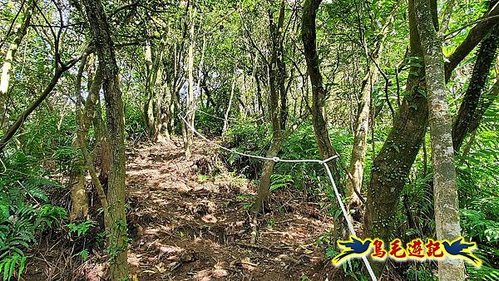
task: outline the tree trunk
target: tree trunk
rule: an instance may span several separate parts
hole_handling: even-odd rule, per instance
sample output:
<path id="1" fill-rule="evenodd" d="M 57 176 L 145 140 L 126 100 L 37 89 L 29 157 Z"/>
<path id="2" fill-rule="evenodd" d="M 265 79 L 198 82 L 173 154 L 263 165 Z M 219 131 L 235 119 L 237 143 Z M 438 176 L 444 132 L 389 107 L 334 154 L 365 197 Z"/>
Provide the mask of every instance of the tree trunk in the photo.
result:
<path id="1" fill-rule="evenodd" d="M 286 123 L 280 118 L 285 118 L 282 107 L 287 107 L 279 102 L 287 99 L 282 97 L 288 94 L 287 93 L 284 80 L 287 74 L 280 72 L 285 70 L 279 61 L 283 60 L 284 52 L 283 45 L 280 43 L 283 39 L 283 30 L 285 10 L 285 2 L 281 0 L 277 24 L 275 22 L 273 12 L 269 9 L 269 25 L 271 49 L 271 55 L 270 60 L 267 66 L 269 74 L 269 96 L 268 109 L 270 116 L 272 128 L 272 138 L 271 145 L 266 154 L 267 157 L 275 157 L 280 152 L 283 139 L 282 126 Z M 271 161 L 266 161 L 260 177 L 260 182 L 258 188 L 256 201 L 252 208 L 256 212 L 264 211 L 265 205 L 268 200 L 271 182 L 270 178 L 273 172 L 275 162 Z"/>
<path id="2" fill-rule="evenodd" d="M 469 130 L 472 120 L 476 118 L 478 104 L 484 90 L 491 66 L 496 58 L 496 53 L 499 37 L 499 25 L 496 25 L 489 37 L 482 42 L 477 54 L 477 58 L 469 84 L 458 112 L 457 116 L 453 125 L 453 146 L 455 151 L 459 150 Z"/>
<path id="3" fill-rule="evenodd" d="M 7 128 L 8 124 L 8 119 L 7 108 L 6 104 L 12 66 L 14 59 L 15 55 L 22 40 L 27 32 L 28 27 L 30 24 L 32 12 L 35 6 L 35 0 L 30 0 L 23 4 L 27 6 L 23 21 L 16 31 L 15 37 L 13 41 L 9 46 L 3 63 L 2 68 L 0 80 L 0 130 L 5 132 Z"/>
<path id="4" fill-rule="evenodd" d="M 163 50 L 164 46 L 161 44 L 157 47 L 153 49 L 148 42 L 145 48 L 146 74 L 146 92 L 147 96 L 144 108 L 144 115 L 145 117 L 150 139 L 154 142 L 164 142 L 165 138 L 162 134 L 163 119 L 162 118 L 162 106 L 163 90 L 164 90 L 162 78 L 163 74 Z"/>
<path id="5" fill-rule="evenodd" d="M 102 82 L 102 73 L 100 67 L 96 72 L 89 89 L 89 94 L 85 103 L 80 94 L 81 87 L 79 82 L 75 83 L 77 87 L 75 92 L 77 93 L 78 101 L 76 108 L 76 119 L 77 123 L 76 142 L 80 150 L 82 155 L 80 170 L 83 176 L 84 170 L 88 170 L 94 187 L 97 192 L 101 205 L 105 211 L 108 207 L 108 203 L 104 188 L 102 181 L 97 174 L 95 167 L 95 162 L 92 156 L 88 151 L 88 143 L 87 139 L 91 120 L 92 122 L 94 117 L 96 100 L 98 100 Z M 81 104 L 85 104 L 85 107 L 82 111 Z M 82 196 L 81 193 L 76 196 Z M 85 193 L 85 201 L 87 199 Z M 77 200 L 81 200 L 79 197 Z"/>
<path id="6" fill-rule="evenodd" d="M 106 125 L 103 119 L 102 105 L 100 99 L 99 95 L 95 95 L 95 99 L 87 99 L 85 107 L 88 108 L 92 106 L 87 103 L 92 103 L 95 108 L 93 118 L 92 120 L 94 128 L 96 143 L 93 152 L 94 160 L 99 168 L 99 180 L 104 186 L 108 186 L 107 185 L 111 162 L 110 155 L 110 151 Z M 90 93 L 92 88 L 93 82 L 88 88 Z M 100 75 L 102 81 L 102 72 Z M 99 68 L 97 71 L 101 71 Z"/>
<path id="7" fill-rule="evenodd" d="M 371 102 L 371 87 L 367 86 L 376 84 L 379 76 L 378 63 L 379 56 L 383 51 L 383 45 L 390 31 L 390 27 L 394 21 L 394 17 L 398 6 L 398 2 L 381 30 L 381 36 L 378 40 L 370 56 L 368 72 L 363 80 L 360 101 L 357 108 L 359 108 L 355 125 L 353 145 L 348 172 L 351 180 L 347 180 L 347 196 L 350 197 L 350 207 L 358 206 L 362 203 L 358 195 L 360 195 L 362 186 L 364 171 L 364 164 L 367 148 L 367 138 L 369 131 L 369 125 Z"/>
<path id="8" fill-rule="evenodd" d="M 114 44 L 111 37 L 110 28 L 102 4 L 100 0 L 83 0 L 95 48 L 99 59 L 99 63 L 102 67 L 103 83 L 103 90 L 106 103 L 106 116 L 108 135 L 113 137 L 109 137 L 109 143 L 111 159 L 111 167 L 108 182 L 108 188 L 106 196 L 108 203 L 108 207 L 104 209 L 104 218 L 107 237 L 110 266 L 110 276 L 112 281 L 124 280 L 128 278 L 127 247 L 127 229 L 125 209 L 126 199 L 125 174 L 124 118 L 124 110 L 122 100 L 122 95 L 119 84 L 119 72 L 115 57 Z"/>
<path id="9" fill-rule="evenodd" d="M 394 124 L 380 152 L 374 160 L 373 167 L 371 171 L 371 179 L 367 194 L 366 209 L 364 219 L 366 237 L 377 237 L 385 241 L 390 241 L 396 228 L 394 224 L 396 213 L 395 209 L 399 202 L 401 192 L 420 147 L 427 127 L 428 109 L 425 96 L 424 71 L 421 48 L 416 23 L 414 1 L 409 0 L 410 55 L 417 63 L 411 64 L 406 89 L 407 94 L 399 108 L 399 112 L 394 120 Z M 375 263 L 373 266 L 376 273 L 381 274 L 384 263 Z"/>
<path id="10" fill-rule="evenodd" d="M 195 25 L 196 9 L 192 5 L 189 9 L 190 21 L 189 36 L 188 59 L 187 65 L 188 77 L 188 91 L 186 101 L 186 106 L 187 110 L 186 119 L 190 126 L 194 129 L 195 113 L 195 106 L 196 106 L 194 94 L 194 79 L 193 75 L 194 65 L 194 53 L 195 39 L 194 35 L 195 29 Z M 185 133 L 184 140 L 184 145 L 185 155 L 188 160 L 191 156 L 191 150 L 193 138 L 193 132 L 186 127 L 188 126 L 184 126 Z"/>
<path id="11" fill-rule="evenodd" d="M 87 217 L 89 208 L 88 201 L 88 197 L 85 186 L 84 159 L 79 156 L 72 162 L 69 182 L 71 194 L 71 202 L 70 221 L 81 220 Z M 83 72 L 87 63 L 86 56 L 82 61 L 75 80 L 76 109 L 76 113 L 79 117 L 83 100 L 81 94 L 81 83 Z M 72 144 L 75 149 L 79 149 L 79 138 L 77 137 Z M 80 122 L 80 118 L 76 119 L 78 127 L 81 127 Z M 81 131 L 78 129 L 77 134 Z"/>
<path id="12" fill-rule="evenodd" d="M 261 212 L 263 213 L 270 194 L 271 178 L 272 173 L 273 175 L 273 169 L 276 163 L 273 161 L 265 161 L 262 171 L 258 188 L 256 201 L 253 207 L 253 211 L 257 212 Z M 279 152 L 281 148 L 282 142 L 279 138 L 275 140 L 273 140 L 271 146 L 267 152 L 266 157 L 275 157 Z"/>
<path id="13" fill-rule="evenodd" d="M 424 69 L 422 59 L 423 54 L 420 45 L 418 32 L 415 24 L 414 5 L 412 0 L 409 3 L 410 51 L 410 56 L 418 63 L 412 63 L 407 83 L 407 93 L 394 120 L 394 124 L 380 152 L 375 159 L 371 172 L 371 179 L 368 190 L 366 206 L 365 223 L 365 232 L 368 236 L 380 238 L 389 241 L 395 228 L 394 221 L 394 209 L 400 200 L 400 193 L 407 179 L 409 172 L 418 152 L 426 130 L 428 117 L 428 107 L 426 97 L 420 93 L 425 93 L 424 76 Z M 450 74 L 464 57 L 487 35 L 490 21 L 498 22 L 497 18 L 482 21 L 474 27 L 463 42 L 456 50 L 459 54 L 453 53 L 445 65 L 446 80 L 450 79 Z M 493 10 L 486 13 L 485 18 L 491 13 L 497 13 L 499 9 L 497 5 Z"/>
<path id="14" fill-rule="evenodd" d="M 236 72 L 235 70 L 234 73 L 233 80 L 232 82 L 230 95 L 227 108 L 224 115 L 224 123 L 222 131 L 222 136 L 224 136 L 228 128 L 228 123 L 229 115 L 230 111 L 234 96 L 236 80 L 237 79 Z"/>
<path id="15" fill-rule="evenodd" d="M 317 10 L 322 0 L 306 0 L 303 7 L 302 26 L 302 39 L 304 46 L 304 51 L 307 64 L 307 70 L 312 86 L 312 119 L 314 131 L 320 154 L 323 159 L 327 159 L 337 154 L 331 143 L 324 114 L 324 107 L 326 96 L 326 92 L 323 85 L 322 78 L 319 67 L 319 60 L 316 48 L 316 24 L 315 22 Z M 332 171 L 335 182 L 339 184 L 341 179 L 338 167 L 335 161 L 329 161 L 328 165 Z"/>
<path id="16" fill-rule="evenodd" d="M 433 170 L 435 219 L 437 239 L 451 241 L 462 235 L 459 220 L 459 206 L 456 182 L 456 173 L 454 163 L 454 152 L 451 133 L 452 133 L 451 119 L 446 98 L 445 72 L 441 40 L 432 22 L 431 5 L 429 0 L 415 0 L 415 6 L 417 22 L 421 45 L 424 53 L 425 79 L 428 93 L 429 121 L 431 140 Z M 462 260 L 456 259 L 446 259 L 438 262 L 438 275 L 440 281 L 459 281 L 464 280 L 464 264 Z"/>

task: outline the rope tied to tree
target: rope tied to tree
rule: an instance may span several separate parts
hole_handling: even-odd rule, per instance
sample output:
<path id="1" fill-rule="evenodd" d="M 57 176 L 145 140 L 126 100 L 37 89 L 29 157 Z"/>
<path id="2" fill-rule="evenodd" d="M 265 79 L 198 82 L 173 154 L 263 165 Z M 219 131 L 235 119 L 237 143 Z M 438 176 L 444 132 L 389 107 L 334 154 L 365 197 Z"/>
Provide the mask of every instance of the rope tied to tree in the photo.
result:
<path id="1" fill-rule="evenodd" d="M 342 212 L 342 214 L 346 221 L 349 230 L 352 236 L 357 236 L 352 222 L 351 221 L 338 189 L 333 178 L 331 171 L 327 163 L 335 159 L 339 158 L 339 155 L 335 155 L 326 159 L 282 159 L 276 156 L 274 157 L 265 157 L 246 153 L 237 151 L 237 150 L 225 147 L 209 139 L 196 130 L 186 119 L 187 116 L 192 113 L 192 110 L 183 115 L 179 114 L 178 116 L 188 129 L 206 142 L 211 144 L 221 149 L 232 153 L 251 158 L 269 161 L 272 161 L 276 163 L 280 162 L 287 163 L 317 163 L 323 166 L 329 178 L 334 192 L 337 200 Z M 362 259 L 370 276 L 373 281 L 377 281 L 377 278 L 372 268 L 368 259 L 364 255 Z"/>

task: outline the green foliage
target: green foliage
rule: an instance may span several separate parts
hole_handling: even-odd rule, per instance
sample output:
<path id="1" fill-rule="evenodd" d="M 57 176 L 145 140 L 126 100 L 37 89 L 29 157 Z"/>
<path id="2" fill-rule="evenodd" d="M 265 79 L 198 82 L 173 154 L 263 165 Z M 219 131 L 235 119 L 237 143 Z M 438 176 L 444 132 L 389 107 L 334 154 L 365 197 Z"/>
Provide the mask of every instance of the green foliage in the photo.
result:
<path id="1" fill-rule="evenodd" d="M 491 267 L 486 265 L 482 265 L 480 268 L 476 268 L 472 266 L 468 267 L 467 268 L 469 275 L 469 279 L 467 280 L 474 281 L 494 281 L 499 280 L 499 269 Z"/>
<path id="2" fill-rule="evenodd" d="M 77 254 L 81 257 L 81 259 L 84 261 L 88 260 L 89 255 L 89 251 L 86 249 L 85 249 L 81 251 Z"/>
<path id="3" fill-rule="evenodd" d="M 461 224 L 465 234 L 477 243 L 478 248 L 477 255 L 484 261 L 484 265 L 478 269 L 472 267 L 468 268 L 470 280 L 499 280 L 499 269 L 497 265 L 499 261 L 499 213 L 499 194 L 496 189 L 499 184 L 499 168 L 497 164 L 497 151 L 499 151 L 499 122 L 497 118 L 497 112 L 499 112 L 499 106 L 496 101 L 485 113 L 482 122 L 474 135 L 464 142 L 461 154 L 457 156 L 458 168 L 458 185 L 460 194 Z"/>
<path id="4" fill-rule="evenodd" d="M 126 138 L 130 140 L 135 143 L 139 141 L 143 141 L 146 140 L 148 135 L 147 132 L 144 115 L 140 106 L 134 104 L 130 104 L 127 106 L 125 106 L 125 117 L 126 121 L 125 124 L 125 128 Z"/>
<path id="5" fill-rule="evenodd" d="M 424 280 L 427 281 L 437 281 L 438 279 L 437 277 L 433 275 L 432 269 L 430 265 L 428 264 L 419 264 L 415 263 L 417 264 L 410 264 L 407 270 L 406 271 L 407 280 L 410 281 Z"/>
<path id="6" fill-rule="evenodd" d="M 227 140 L 225 145 L 238 151 L 256 155 L 264 156 L 270 144 L 271 139 L 270 126 L 264 125 L 256 126 L 256 124 L 246 121 L 241 121 L 230 126 L 226 133 Z M 254 159 L 231 153 L 227 153 L 227 163 L 229 167 L 245 175 L 249 178 L 254 179 L 258 177 L 262 166 L 261 160 Z"/>
<path id="7" fill-rule="evenodd" d="M 19 253 L 14 253 L 12 256 L 4 258 L 0 258 L 0 275 L 3 271 L 2 278 L 2 280 L 5 281 L 11 280 L 13 276 L 17 276 L 19 278 L 22 274 L 24 271 L 26 263 L 26 256 L 18 254 Z"/>
<path id="8" fill-rule="evenodd" d="M 326 115 L 334 148 L 340 153 L 342 158 L 335 160 L 341 168 L 347 167 L 353 142 L 352 131 L 362 86 L 371 87 L 374 132 L 369 137 L 364 173 L 364 186 L 369 183 L 373 162 L 393 124 L 389 101 L 396 112 L 406 93 L 406 82 L 412 68 L 423 68 L 423 61 L 407 53 L 409 32 L 408 26 L 407 1 L 381 0 L 377 1 L 339 0 L 323 2 L 317 13 L 317 51 L 326 92 Z M 236 82 L 235 93 L 225 145 L 243 152 L 264 156 L 271 142 L 270 122 L 241 117 L 240 110 L 246 110 L 248 115 L 261 115 L 260 106 L 268 114 L 268 92 L 271 81 L 271 40 L 269 32 L 269 14 L 273 14 L 275 24 L 280 2 L 207 0 L 196 3 L 199 15 L 194 20 L 197 41 L 194 50 L 194 80 L 204 91 L 196 91 L 199 107 L 206 113 L 196 112 L 196 127 L 209 137 L 220 136 L 232 82 Z M 4 280 L 22 274 L 26 260 L 24 251 L 36 242 L 37 234 L 60 223 L 67 214 L 50 200 L 62 185 L 50 179 L 48 172 L 63 177 L 78 167 L 74 160 L 80 153 L 73 145 L 76 130 L 74 84 L 75 68 L 65 73 L 50 97 L 30 116 L 5 150 L 6 171 L 0 175 L 0 268 Z M 164 47 L 163 70 L 159 82 L 170 91 L 164 91 L 162 107 L 169 107 L 173 98 L 175 110 L 166 114 L 176 114 L 184 109 L 184 92 L 177 87 L 185 87 L 186 48 L 190 43 L 185 29 L 191 24 L 184 4 L 175 2 L 142 1 L 123 9 L 122 3 L 111 1 L 104 6 L 112 15 L 111 28 L 116 41 L 125 111 L 126 136 L 132 145 L 147 138 L 143 109 L 146 94 L 147 68 L 144 62 L 144 43 Z M 499 169 L 497 163 L 499 140 L 498 106 L 496 101 L 485 114 L 482 124 L 474 135 L 466 141 L 456 158 L 463 234 L 480 244 L 478 253 L 488 263 L 480 269 L 468 268 L 470 280 L 498 280 L 497 272 L 499 240 Z M 54 43 L 41 32 L 30 32 L 24 36 L 14 61 L 7 101 L 9 124 L 18 116 L 48 84 L 54 63 Z M 403 191 L 403 200 L 394 209 L 399 227 L 396 234 L 404 238 L 434 236 L 433 200 L 431 186 L 431 151 L 427 137 L 427 156 L 419 155 Z M 288 93 L 288 126 L 311 106 L 311 95 L 300 36 L 301 1 L 285 1 L 283 38 L 278 38 L 284 49 L 282 55 L 286 70 L 284 77 Z M 317 164 L 277 163 L 271 178 L 271 190 L 298 188 L 335 199 L 323 168 Z M 474 0 L 439 4 L 439 22 L 448 12 L 450 19 L 448 29 L 442 31 L 445 35 L 443 51 L 447 58 L 464 39 L 476 21 L 487 10 L 488 2 Z M 319 159 L 312 123 L 305 121 L 284 141 L 279 157 L 290 159 Z M 63 62 L 78 54 L 86 45 L 81 16 L 71 9 L 62 11 L 69 27 L 59 54 Z M 460 70 L 454 73 L 449 86 L 450 105 L 456 112 L 475 57 L 470 54 L 460 65 Z M 252 179 L 259 178 L 263 161 L 227 152 L 225 159 L 228 166 Z M 2 51 L 6 50 L 15 35 L 9 30 L 20 5 L 14 1 L 7 1 L 0 10 L 4 23 L 0 27 L 6 36 Z M 401 267 L 405 280 L 432 280 L 434 265 L 410 265 Z M 81 237 L 96 225 L 90 221 L 68 224 L 69 236 Z M 377 62 L 378 81 L 363 81 L 374 58 Z M 360 263 L 350 263 L 343 268 L 359 281 Z M 385 31 L 387 36 L 380 54 L 372 52 Z M 57 9 L 48 1 L 44 7 L 50 21 Z M 331 216 L 340 217 L 342 212 L 332 203 Z M 393 12 L 393 25 L 383 28 Z M 95 138 L 91 128 L 88 137 L 91 146 Z M 325 254 L 330 258 L 336 251 L 331 247 Z M 78 253 L 84 259 L 89 256 L 87 250 Z M 198 181 L 202 183 L 210 179 L 200 175 Z M 180 133 L 180 122 L 175 122 L 176 132 Z M 90 74 L 85 71 L 83 81 L 88 80 Z M 240 198 L 245 204 L 254 198 Z M 409 216 L 416 225 L 408 225 Z M 111 255 L 119 249 L 109 248 Z M 15 25 L 23 18 L 21 13 Z"/>
<path id="9" fill-rule="evenodd" d="M 214 108 L 202 108 L 196 111 L 196 127 L 203 135 L 207 136 L 211 136 L 220 135 L 223 129 L 223 116 L 218 116 Z"/>
<path id="10" fill-rule="evenodd" d="M 257 153 L 260 155 L 266 151 L 270 144 L 271 139 L 270 126 L 266 125 L 257 125 L 249 121 L 242 121 L 234 124 L 229 128 L 226 134 L 227 136 L 227 142 L 230 147 L 236 147 L 242 151 L 250 153 Z"/>
<path id="11" fill-rule="evenodd" d="M 44 177 L 45 172 L 36 162 L 34 157 L 26 155 L 22 151 L 18 151 L 4 160 L 6 170 L 0 179 L 0 269 L 3 273 L 3 280 L 9 280 L 14 276 L 18 277 L 22 274 L 26 261 L 25 251 L 35 244 L 37 235 L 52 227 L 59 226 L 68 214 L 64 208 L 51 205 L 47 191 L 53 188 L 60 188 L 59 184 Z"/>
<path id="12" fill-rule="evenodd" d="M 474 237 L 481 241 L 498 244 L 499 242 L 499 221 L 487 219 L 484 212 L 477 210 L 461 210 L 462 218 L 462 226 L 470 237 Z M 491 200 L 498 200 L 496 197 Z"/>
<path id="13" fill-rule="evenodd" d="M 272 186 L 276 186 L 280 188 L 288 186 L 300 189 L 307 189 L 311 191 L 318 191 L 317 176 L 321 176 L 325 175 L 323 167 L 317 164 L 305 163 L 278 163 L 274 169 L 274 175 L 272 178 Z M 289 159 L 320 159 L 312 125 L 308 122 L 307 122 L 300 125 L 284 142 L 279 157 Z"/>
<path id="14" fill-rule="evenodd" d="M 40 233 L 56 224 L 60 225 L 62 219 L 66 218 L 66 211 L 62 208 L 50 205 L 46 205 L 36 208 L 29 206 L 10 206 L 4 203 L 0 203 L 0 210 L 2 210 L 2 215 L 0 218 L 0 252 L 0 273 L 3 269 L 3 280 L 10 280 L 15 274 L 18 278 L 22 274 L 26 261 L 25 250 L 29 249 L 36 241 L 36 234 Z"/>
<path id="15" fill-rule="evenodd" d="M 76 130 L 76 124 L 75 115 L 71 112 L 67 113 L 59 112 L 51 112 L 42 109 L 34 113 L 34 118 L 37 118 L 36 122 L 30 122 L 25 125 L 23 134 L 18 137 L 22 145 L 22 151 L 37 159 L 58 159 L 61 161 L 60 165 L 68 164 L 71 159 L 71 154 L 67 151 L 72 145 L 74 133 Z"/>
<path id="16" fill-rule="evenodd" d="M 80 223 L 72 223 L 65 225 L 68 227 L 69 231 L 69 235 L 77 234 L 75 235 L 78 237 L 79 237 L 86 234 L 88 231 L 96 225 L 96 222 L 91 220 L 87 220 Z"/>
<path id="17" fill-rule="evenodd" d="M 271 175 L 271 180 L 270 191 L 275 191 L 279 189 L 287 187 L 293 184 L 294 183 L 293 178 L 291 175 L 285 174 L 286 175 L 276 174 L 275 173 Z"/>

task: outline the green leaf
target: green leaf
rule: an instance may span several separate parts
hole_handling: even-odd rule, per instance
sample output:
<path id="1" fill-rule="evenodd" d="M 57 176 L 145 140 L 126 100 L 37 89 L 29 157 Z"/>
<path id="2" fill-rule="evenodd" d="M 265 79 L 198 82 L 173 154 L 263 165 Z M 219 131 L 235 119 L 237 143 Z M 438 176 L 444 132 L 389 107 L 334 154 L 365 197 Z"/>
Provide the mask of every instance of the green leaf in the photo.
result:
<path id="1" fill-rule="evenodd" d="M 19 279 L 24 271 L 26 263 L 26 256 L 22 256 L 21 258 L 19 267 L 18 272 L 18 277 Z"/>
<path id="2" fill-rule="evenodd" d="M 11 265 L 12 260 L 9 258 L 8 257 L 5 263 L 4 262 L 3 271 L 3 279 L 4 281 L 9 280 L 10 280 L 9 273 L 10 263 Z"/>
<path id="3" fill-rule="evenodd" d="M 11 277 L 12 279 L 17 262 L 18 258 L 19 260 L 19 255 L 14 255 L 12 258 L 12 259 L 9 270 L 8 277 L 9 275 L 9 281 Z"/>

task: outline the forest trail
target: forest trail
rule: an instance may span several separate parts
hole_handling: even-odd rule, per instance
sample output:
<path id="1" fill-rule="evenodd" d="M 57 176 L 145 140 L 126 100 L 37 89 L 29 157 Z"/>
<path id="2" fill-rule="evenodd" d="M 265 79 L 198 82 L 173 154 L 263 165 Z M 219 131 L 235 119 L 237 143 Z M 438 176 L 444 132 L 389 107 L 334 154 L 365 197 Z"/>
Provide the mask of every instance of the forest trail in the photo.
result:
<path id="1" fill-rule="evenodd" d="M 299 191 L 281 190 L 274 194 L 273 211 L 258 219 L 258 237 L 256 245 L 250 242 L 254 228 L 248 206 L 255 188 L 245 179 L 234 176 L 225 169 L 217 167 L 221 165 L 216 149 L 211 145 L 199 142 L 193 145 L 194 151 L 190 160 L 186 160 L 180 144 L 169 143 L 138 148 L 128 153 L 127 176 L 130 210 L 128 214 L 132 237 L 129 261 L 133 266 L 139 280 L 322 280 L 331 267 L 324 258 L 324 248 L 316 245 L 318 238 L 326 232 L 331 221 L 317 203 L 305 202 Z"/>

